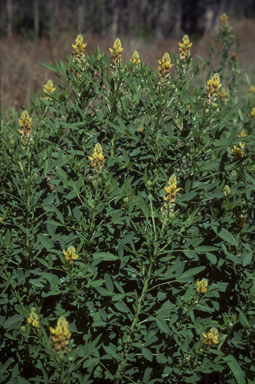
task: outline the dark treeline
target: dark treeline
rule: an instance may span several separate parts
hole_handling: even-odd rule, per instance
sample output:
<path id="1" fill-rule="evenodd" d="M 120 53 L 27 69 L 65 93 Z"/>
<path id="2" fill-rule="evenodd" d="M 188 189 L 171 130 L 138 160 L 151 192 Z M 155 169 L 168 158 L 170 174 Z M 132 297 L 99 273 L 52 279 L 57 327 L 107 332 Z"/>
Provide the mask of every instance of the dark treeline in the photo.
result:
<path id="1" fill-rule="evenodd" d="M 60 0 L 1 0 L 1 6 L 0 27 L 2 35 L 20 34 L 33 39 L 40 37 L 51 37 L 65 31 L 69 32 L 82 33 L 90 32 L 102 36 L 123 34 L 135 37 L 153 37 L 166 38 L 172 36 L 178 36 L 183 33 L 192 34 L 203 34 L 218 27 L 220 13 L 227 12 L 230 16 L 255 17 L 255 0 L 249 0 L 203 0 Z"/>

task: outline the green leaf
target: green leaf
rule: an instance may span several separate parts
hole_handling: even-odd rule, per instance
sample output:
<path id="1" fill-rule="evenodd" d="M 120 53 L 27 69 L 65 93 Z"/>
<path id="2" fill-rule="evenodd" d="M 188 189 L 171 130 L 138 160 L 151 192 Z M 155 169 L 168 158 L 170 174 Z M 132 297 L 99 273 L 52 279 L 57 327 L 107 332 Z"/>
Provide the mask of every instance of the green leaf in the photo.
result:
<path id="1" fill-rule="evenodd" d="M 167 334 L 170 334 L 171 330 L 170 332 L 170 329 L 165 321 L 166 320 L 164 320 L 160 318 L 156 318 L 156 322 L 159 329 L 163 332 Z"/>
<path id="2" fill-rule="evenodd" d="M 216 230 L 215 232 L 219 237 L 228 243 L 236 247 L 238 247 L 238 243 L 232 234 L 224 228 L 223 227 L 219 233 Z M 214 230 L 214 227 L 213 228 Z"/>
<path id="3" fill-rule="evenodd" d="M 194 276 L 202 271 L 207 267 L 204 266 L 199 266 L 201 267 L 196 267 L 189 270 L 185 272 L 179 277 L 176 279 L 179 281 L 186 280 L 190 278 L 192 276 Z"/>
<path id="4" fill-rule="evenodd" d="M 9 365 L 13 363 L 15 361 L 13 357 L 12 357 L 8 359 L 3 365 L 0 370 L 0 373 L 2 373 L 8 369 Z"/>
<path id="5" fill-rule="evenodd" d="M 39 258 L 35 259 L 37 260 L 46 267 L 49 268 L 50 268 L 50 267 L 47 261 L 43 259 Z"/>
<path id="6" fill-rule="evenodd" d="M 253 255 L 253 252 L 248 252 L 244 255 L 242 263 L 243 267 L 244 267 L 251 263 Z"/>
<path id="7" fill-rule="evenodd" d="M 98 253 L 94 253 L 93 256 L 94 259 L 101 258 L 103 258 L 103 260 L 112 261 L 117 260 L 118 258 L 118 257 L 110 253 L 106 252 L 96 252 Z"/>
<path id="8" fill-rule="evenodd" d="M 238 384 L 247 384 L 244 373 L 241 369 L 238 363 L 234 357 L 235 356 L 229 355 L 227 357 L 223 357 L 223 359 L 228 365 L 237 381 Z"/>
<path id="9" fill-rule="evenodd" d="M 248 320 L 245 314 L 240 310 L 239 311 L 239 317 L 241 324 L 245 327 L 251 328 L 250 327 L 250 325 Z"/>
<path id="10" fill-rule="evenodd" d="M 114 303 L 114 305 L 118 311 L 122 312 L 123 313 L 130 313 L 130 311 L 126 304 L 124 302 L 120 301 L 121 302 Z"/>
<path id="11" fill-rule="evenodd" d="M 50 249 L 54 248 L 54 244 L 52 240 L 50 238 L 43 234 L 37 234 L 38 238 L 41 243 L 46 249 Z"/>
<path id="12" fill-rule="evenodd" d="M 145 359 L 149 360 L 151 363 L 153 359 L 153 355 L 151 351 L 147 348 L 142 348 L 142 355 L 143 355 Z"/>

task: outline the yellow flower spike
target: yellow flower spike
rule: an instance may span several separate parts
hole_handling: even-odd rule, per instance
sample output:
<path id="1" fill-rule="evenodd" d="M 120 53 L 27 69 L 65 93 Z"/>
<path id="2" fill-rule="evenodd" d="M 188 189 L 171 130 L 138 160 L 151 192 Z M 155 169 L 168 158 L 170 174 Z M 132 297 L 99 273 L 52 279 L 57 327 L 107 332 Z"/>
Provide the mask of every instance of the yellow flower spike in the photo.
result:
<path id="1" fill-rule="evenodd" d="M 71 331 L 70 333 L 68 323 L 65 318 L 66 317 L 60 317 L 58 320 L 57 325 L 55 329 L 53 327 L 49 327 L 50 332 L 53 334 L 52 338 L 53 339 L 49 342 L 54 345 L 54 350 L 58 351 L 62 349 L 63 353 L 67 351 L 67 348 L 64 348 L 69 344 L 69 340 L 71 336 Z"/>
<path id="2" fill-rule="evenodd" d="M 105 162 L 105 156 L 103 155 L 103 151 L 101 146 L 100 144 L 96 144 L 94 148 L 94 154 L 93 152 L 92 156 L 88 156 L 88 159 L 92 161 L 91 162 L 90 164 L 94 167 L 98 167 L 101 172 L 104 165 L 103 163 Z"/>
<path id="3" fill-rule="evenodd" d="M 29 117 L 29 114 L 27 110 L 24 110 L 19 121 L 19 126 L 23 129 L 18 129 L 18 133 L 21 135 L 21 139 L 23 139 L 26 144 L 26 142 L 28 137 L 32 134 L 32 130 L 31 125 L 32 118 Z"/>
<path id="4" fill-rule="evenodd" d="M 47 94 L 44 98 L 48 100 L 50 100 L 50 97 L 48 96 L 49 94 L 53 94 L 56 88 L 54 88 L 52 80 L 48 80 L 47 84 L 43 86 L 44 88 L 44 92 Z"/>
<path id="5" fill-rule="evenodd" d="M 235 159 L 239 159 L 243 157 L 244 157 L 244 151 L 241 149 L 244 149 L 244 144 L 241 143 L 241 142 L 239 143 L 240 149 L 238 146 L 234 145 L 232 151 L 233 154 Z"/>
<path id="6" fill-rule="evenodd" d="M 80 33 L 75 40 L 76 44 L 74 45 L 72 45 L 72 46 L 74 50 L 74 55 L 78 57 L 86 56 L 85 55 L 86 43 L 83 43 L 83 37 Z"/>
<path id="7" fill-rule="evenodd" d="M 228 100 L 228 96 L 226 91 L 225 88 L 221 88 L 221 92 L 220 90 L 219 95 L 222 101 L 226 101 Z"/>
<path id="8" fill-rule="evenodd" d="M 218 73 L 216 73 L 212 78 L 207 81 L 207 90 L 209 97 L 213 97 L 217 96 L 219 92 L 219 88 L 220 88 L 222 84 L 220 84 L 220 77 Z"/>
<path id="9" fill-rule="evenodd" d="M 208 285 L 208 280 L 203 278 L 201 281 L 199 281 L 196 283 L 197 287 L 196 291 L 198 292 L 202 291 L 200 292 L 205 293 L 207 292 L 207 288 L 206 288 Z"/>
<path id="10" fill-rule="evenodd" d="M 131 59 L 130 60 L 130 61 L 133 65 L 132 70 L 134 71 L 136 67 L 140 66 L 141 64 L 141 60 L 138 52 L 136 51 L 134 51 L 134 52 Z"/>
<path id="11" fill-rule="evenodd" d="M 187 57 L 190 56 L 190 48 L 192 45 L 192 43 L 190 43 L 189 38 L 187 35 L 184 35 L 182 41 L 184 42 L 180 43 L 179 44 L 180 59 L 183 60 Z"/>
<path id="12" fill-rule="evenodd" d="M 121 41 L 119 38 L 116 38 L 113 47 L 113 49 L 109 48 L 109 50 L 112 56 L 111 59 L 112 63 L 115 64 L 121 61 L 122 59 L 122 53 L 124 48 L 122 48 Z"/>
<path id="13" fill-rule="evenodd" d="M 251 113 L 248 113 L 248 117 L 252 118 L 253 120 L 255 117 L 255 107 L 253 107 L 251 111 Z"/>
<path id="14" fill-rule="evenodd" d="M 227 184 L 223 189 L 223 191 L 226 197 L 227 196 L 229 195 L 231 191 L 229 186 Z"/>
<path id="15" fill-rule="evenodd" d="M 237 226 L 241 228 L 245 226 L 247 222 L 247 220 L 242 214 L 236 219 L 235 224 L 236 222 Z"/>
<path id="16" fill-rule="evenodd" d="M 32 118 L 29 117 L 29 114 L 27 110 L 24 110 L 21 116 L 21 119 L 19 119 L 19 124 L 21 128 L 27 128 L 25 129 L 31 128 L 31 124 Z"/>
<path id="17" fill-rule="evenodd" d="M 224 13 L 220 16 L 221 24 L 222 25 L 224 25 L 228 23 L 228 17 L 226 13 Z"/>
<path id="18" fill-rule="evenodd" d="M 159 65 L 158 67 L 159 71 L 158 73 L 160 77 L 166 78 L 170 77 L 170 71 L 172 66 L 171 61 L 169 54 L 170 53 L 165 53 L 163 56 L 162 60 L 158 60 Z"/>
<path id="19" fill-rule="evenodd" d="M 75 260 L 79 259 L 78 258 L 78 255 L 76 253 L 76 249 L 72 246 L 70 246 L 67 251 L 63 250 L 63 255 L 65 256 L 65 260 L 68 261 L 70 261 L 70 264 L 73 264 Z"/>
<path id="20" fill-rule="evenodd" d="M 246 134 L 244 130 L 242 130 L 238 136 L 240 138 L 246 137 Z"/>
<path id="21" fill-rule="evenodd" d="M 215 345 L 219 343 L 218 339 L 219 335 L 217 328 L 211 328 L 208 334 L 202 333 L 202 334 L 204 338 L 203 343 L 209 346 L 210 347 L 211 345 Z"/>
<path id="22" fill-rule="evenodd" d="M 253 94 L 254 92 L 255 94 L 255 86 L 251 86 L 249 90 L 249 93 Z"/>
<path id="23" fill-rule="evenodd" d="M 31 312 L 27 320 L 28 322 L 29 323 L 34 327 L 38 328 L 39 324 L 38 319 L 38 315 L 34 312 L 36 312 L 36 308 L 33 307 L 31 310 Z"/>

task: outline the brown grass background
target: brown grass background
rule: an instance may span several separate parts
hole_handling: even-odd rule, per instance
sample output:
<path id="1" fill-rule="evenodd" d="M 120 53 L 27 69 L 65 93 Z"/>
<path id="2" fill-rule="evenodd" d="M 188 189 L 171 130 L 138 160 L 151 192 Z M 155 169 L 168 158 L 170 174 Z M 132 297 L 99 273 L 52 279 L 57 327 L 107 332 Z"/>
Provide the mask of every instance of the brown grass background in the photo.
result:
<path id="1" fill-rule="evenodd" d="M 40 39 L 37 43 L 18 37 L 6 38 L 2 38 L 0 42 L 1 66 L 0 78 L 1 82 L 1 105 L 0 107 L 4 115 L 10 108 L 17 110 L 26 103 L 29 105 L 30 97 L 30 89 L 36 94 L 42 91 L 42 85 L 46 84 L 49 79 L 57 81 L 55 74 L 42 65 L 42 63 L 54 63 L 56 58 L 63 60 L 66 55 L 70 55 L 76 37 L 63 34 L 57 38 L 48 39 L 44 38 Z M 162 41 L 145 42 L 144 40 L 134 39 L 128 39 L 124 36 L 118 36 L 121 40 L 124 48 L 123 55 L 124 59 L 129 60 L 134 50 L 137 50 L 144 61 L 150 63 L 153 69 L 157 69 L 157 57 L 161 59 L 165 52 L 174 52 L 178 55 L 178 43 L 181 39 L 172 38 Z M 229 19 L 229 24 L 233 26 L 233 31 L 235 35 L 243 36 L 241 43 L 241 47 L 248 44 L 248 47 L 241 53 L 239 58 L 242 66 L 248 74 L 255 73 L 254 60 L 255 62 L 255 19 Z M 90 44 L 95 48 L 98 45 L 101 51 L 110 55 L 108 48 L 113 46 L 114 38 L 109 37 L 102 39 L 92 35 L 88 34 L 84 36 L 84 40 L 87 44 L 87 51 L 91 51 Z M 200 56 L 207 60 L 209 51 L 205 44 L 211 45 L 212 40 L 210 35 L 206 35 L 193 41 L 192 51 L 193 57 Z M 214 63 L 217 64 L 217 58 Z"/>

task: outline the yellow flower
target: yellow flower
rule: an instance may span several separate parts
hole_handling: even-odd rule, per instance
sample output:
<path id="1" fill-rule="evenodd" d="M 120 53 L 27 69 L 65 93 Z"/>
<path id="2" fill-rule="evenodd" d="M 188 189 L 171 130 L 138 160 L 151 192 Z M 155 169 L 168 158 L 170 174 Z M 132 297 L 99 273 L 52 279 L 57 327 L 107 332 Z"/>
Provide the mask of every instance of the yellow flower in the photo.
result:
<path id="1" fill-rule="evenodd" d="M 50 100 L 51 98 L 47 95 L 53 94 L 56 88 L 54 88 L 52 80 L 48 80 L 47 84 L 43 86 L 44 88 L 44 93 L 46 94 L 45 99 Z"/>
<path id="2" fill-rule="evenodd" d="M 199 281 L 196 283 L 197 287 L 196 291 L 198 292 L 202 291 L 200 292 L 205 293 L 207 292 L 207 288 L 206 288 L 208 284 L 208 283 L 207 279 L 204 279 L 204 278 L 200 281 Z"/>
<path id="3" fill-rule="evenodd" d="M 220 88 L 222 84 L 220 84 L 220 78 L 218 73 L 216 73 L 212 78 L 207 81 L 207 89 L 209 96 L 209 97 L 213 97 L 217 96 L 219 92 L 219 88 Z"/>
<path id="4" fill-rule="evenodd" d="M 165 53 L 163 56 L 162 60 L 158 60 L 159 66 L 158 65 L 159 73 L 158 71 L 159 76 L 163 77 L 164 78 L 169 78 L 170 76 L 170 71 L 172 66 L 170 57 L 168 53 Z"/>
<path id="5" fill-rule="evenodd" d="M 93 167 L 97 167 L 101 169 L 103 168 L 105 160 L 105 156 L 103 155 L 103 151 L 101 146 L 100 144 L 96 144 L 94 148 L 94 152 L 92 156 L 88 156 L 89 160 L 91 160 L 91 164 Z"/>
<path id="6" fill-rule="evenodd" d="M 61 349 L 61 347 L 65 353 L 67 350 L 65 347 L 69 344 L 69 340 L 71 336 L 71 331 L 70 333 L 68 323 L 65 318 L 66 317 L 60 317 L 58 320 L 57 325 L 55 329 L 53 327 L 49 327 L 50 332 L 53 334 L 52 338 L 53 339 L 49 342 L 54 345 L 54 349 L 57 351 Z"/>
<path id="7" fill-rule="evenodd" d="M 83 41 L 83 37 L 80 33 L 75 40 L 76 43 L 77 44 L 73 45 L 72 46 L 74 50 L 74 55 L 79 58 L 81 58 L 85 56 L 86 42 L 84 45 Z"/>
<path id="8" fill-rule="evenodd" d="M 225 88 L 221 88 L 221 90 L 219 94 L 220 97 L 222 101 L 227 101 L 228 100 L 228 96 L 226 91 Z"/>
<path id="9" fill-rule="evenodd" d="M 170 178 L 168 182 L 168 186 L 164 187 L 166 194 L 167 192 L 167 196 L 163 196 L 163 199 L 164 203 L 168 203 L 168 205 L 175 202 L 177 192 L 182 188 L 177 188 L 177 182 L 176 177 L 173 173 Z"/>
<path id="10" fill-rule="evenodd" d="M 38 316 L 35 312 L 36 310 L 37 309 L 33 307 L 31 310 L 31 312 L 27 320 L 28 322 L 29 323 L 34 327 L 38 328 L 39 323 L 38 320 Z"/>
<path id="11" fill-rule="evenodd" d="M 21 128 L 31 128 L 31 124 L 32 118 L 29 117 L 29 114 L 27 110 L 24 110 L 21 116 L 21 119 L 19 119 L 19 124 Z"/>
<path id="12" fill-rule="evenodd" d="M 246 134 L 244 130 L 242 130 L 238 136 L 239 138 L 246 137 Z"/>
<path id="13" fill-rule="evenodd" d="M 136 67 L 140 66 L 141 64 L 141 60 L 139 55 L 137 51 L 134 51 L 134 52 L 131 59 L 130 60 L 131 64 L 132 62 L 132 70 L 134 71 Z"/>
<path id="14" fill-rule="evenodd" d="M 238 145 L 239 145 L 239 147 L 235 145 L 233 147 L 232 152 L 234 156 L 235 159 L 239 159 L 243 157 L 244 155 L 244 150 L 243 152 L 244 146 L 245 145 L 240 142 Z"/>
<path id="15" fill-rule="evenodd" d="M 179 43 L 179 47 L 180 57 L 182 60 L 186 58 L 188 56 L 190 56 L 190 47 L 192 46 L 192 42 L 191 44 L 187 35 L 184 35 L 183 38 L 182 43 Z"/>
<path id="16" fill-rule="evenodd" d="M 219 343 L 219 341 L 217 340 L 219 336 L 218 330 L 215 328 L 211 328 L 208 334 L 202 333 L 202 334 L 204 337 L 203 343 L 209 345 L 207 346 L 215 345 Z"/>
<path id="17" fill-rule="evenodd" d="M 255 107 L 253 107 L 251 111 L 251 113 L 248 113 L 248 117 L 251 118 L 252 121 L 255 117 Z"/>
<path id="18" fill-rule="evenodd" d="M 113 64 L 119 63 L 122 59 L 122 53 L 124 48 L 122 48 L 121 41 L 119 38 L 116 38 L 114 44 L 113 49 L 109 48 L 111 55 L 112 55 L 111 60 Z"/>
<path id="19" fill-rule="evenodd" d="M 27 110 L 24 110 L 21 116 L 21 119 L 19 119 L 19 124 L 22 129 L 18 129 L 18 132 L 20 133 L 22 140 L 23 138 L 26 143 L 27 138 L 31 135 L 32 131 L 31 130 L 31 124 L 32 118 L 29 117 L 29 114 Z"/>
<path id="20" fill-rule="evenodd" d="M 227 185 L 226 185 L 223 190 L 223 191 L 225 195 L 226 196 L 230 194 L 230 187 Z"/>
<path id="21" fill-rule="evenodd" d="M 67 251 L 63 250 L 63 255 L 65 256 L 65 260 L 68 261 L 70 261 L 70 264 L 72 264 L 75 262 L 73 261 L 78 259 L 78 255 L 76 253 L 76 249 L 72 246 L 70 246 Z"/>
<path id="22" fill-rule="evenodd" d="M 220 18 L 221 22 L 221 25 L 223 25 L 227 24 L 228 20 L 228 17 L 226 13 L 223 13 Z"/>
<path id="23" fill-rule="evenodd" d="M 251 86 L 249 90 L 249 93 L 253 94 L 254 92 L 255 94 L 255 86 Z"/>
<path id="24" fill-rule="evenodd" d="M 235 224 L 236 222 L 237 226 L 242 228 L 243 227 L 246 225 L 247 220 L 242 214 L 236 219 Z"/>

